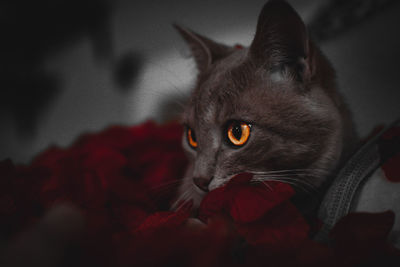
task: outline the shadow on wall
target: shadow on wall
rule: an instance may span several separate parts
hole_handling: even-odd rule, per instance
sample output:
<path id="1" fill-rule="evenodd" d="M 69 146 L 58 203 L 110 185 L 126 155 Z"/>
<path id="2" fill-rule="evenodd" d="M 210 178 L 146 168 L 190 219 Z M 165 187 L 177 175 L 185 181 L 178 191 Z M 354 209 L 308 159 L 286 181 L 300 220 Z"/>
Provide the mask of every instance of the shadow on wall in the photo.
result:
<path id="1" fill-rule="evenodd" d="M 60 92 L 62 78 L 44 68 L 44 62 L 56 53 L 75 43 L 85 37 L 90 39 L 92 44 L 95 58 L 99 63 L 109 63 L 114 64 L 114 78 L 118 87 L 124 89 L 129 88 L 137 74 L 142 61 L 140 55 L 130 52 L 124 55 L 117 61 L 113 61 L 113 50 L 110 32 L 110 18 L 112 14 L 113 6 L 112 1 L 102 0 L 93 1 L 89 0 L 39 0 L 35 1 L 27 0 L 5 0 L 0 2 L 0 31 L 2 35 L 0 46 L 0 114 L 14 121 L 20 138 L 29 140 L 34 136 L 38 120 L 47 112 L 52 101 Z"/>
<path id="2" fill-rule="evenodd" d="M 313 36 L 321 45 L 324 51 L 332 61 L 337 71 L 339 84 L 346 97 L 352 111 L 359 133 L 363 136 L 367 136 L 373 127 L 379 124 L 389 124 L 400 117 L 400 107 L 398 103 L 399 96 L 398 63 L 400 59 L 398 27 L 400 20 L 399 14 L 400 10 L 400 2 L 393 0 L 330 0 L 316 12 L 314 17 L 309 24 Z"/>
<path id="3" fill-rule="evenodd" d="M 371 18 L 385 10 L 398 1 L 394 0 L 330 0 L 318 10 L 311 21 L 308 26 L 316 41 L 323 42 L 336 37 L 342 34 L 357 25 Z"/>

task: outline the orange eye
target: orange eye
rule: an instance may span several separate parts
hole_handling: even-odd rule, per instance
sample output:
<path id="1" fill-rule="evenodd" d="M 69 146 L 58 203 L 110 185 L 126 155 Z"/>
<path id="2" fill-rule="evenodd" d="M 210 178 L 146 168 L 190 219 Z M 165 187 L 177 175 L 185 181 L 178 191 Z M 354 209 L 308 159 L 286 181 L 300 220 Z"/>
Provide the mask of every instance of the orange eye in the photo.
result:
<path id="1" fill-rule="evenodd" d="M 229 140 L 233 145 L 237 146 L 241 146 L 245 144 L 248 140 L 250 135 L 250 125 L 246 123 L 242 122 L 234 122 L 229 125 L 229 126 L 227 130 L 227 136 Z"/>
<path id="2" fill-rule="evenodd" d="M 196 148 L 198 145 L 196 138 L 196 136 L 194 132 L 191 128 L 188 128 L 187 133 L 187 137 L 189 145 L 193 148 Z"/>

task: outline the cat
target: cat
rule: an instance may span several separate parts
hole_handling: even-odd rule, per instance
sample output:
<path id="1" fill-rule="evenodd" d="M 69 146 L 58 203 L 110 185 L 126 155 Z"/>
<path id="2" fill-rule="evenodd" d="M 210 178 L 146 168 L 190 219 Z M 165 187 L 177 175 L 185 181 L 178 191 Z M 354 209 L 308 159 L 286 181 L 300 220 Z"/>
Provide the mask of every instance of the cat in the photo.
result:
<path id="1" fill-rule="evenodd" d="M 264 5 L 258 19 L 255 36 L 249 47 L 229 46 L 218 43 L 179 25 L 174 25 L 190 48 L 198 70 L 197 82 L 182 115 L 182 122 L 185 128 L 182 143 L 190 163 L 179 189 L 179 196 L 174 205 L 175 209 L 181 203 L 192 201 L 194 208 L 198 207 L 203 197 L 210 191 L 224 185 L 237 174 L 245 172 L 253 173 L 254 181 L 278 180 L 292 184 L 297 188 L 309 188 L 318 191 L 327 184 L 335 171 L 354 149 L 358 139 L 349 110 L 343 98 L 337 89 L 335 71 L 327 59 L 309 37 L 304 23 L 294 9 L 285 1 L 271 0 Z"/>

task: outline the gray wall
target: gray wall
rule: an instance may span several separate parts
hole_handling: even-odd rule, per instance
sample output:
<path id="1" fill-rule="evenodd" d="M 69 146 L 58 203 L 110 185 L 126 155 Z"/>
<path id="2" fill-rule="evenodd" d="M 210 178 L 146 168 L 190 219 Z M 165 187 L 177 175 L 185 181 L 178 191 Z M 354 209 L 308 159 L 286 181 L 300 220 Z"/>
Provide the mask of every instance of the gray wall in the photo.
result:
<path id="1" fill-rule="evenodd" d="M 46 57 L 42 64 L 44 68 L 58 77 L 60 82 L 59 90 L 50 103 L 36 120 L 35 131 L 25 134 L 18 133 L 17 120 L 5 111 L 0 117 L 0 159 L 9 157 L 17 162 L 29 162 L 33 156 L 53 144 L 66 147 L 81 134 L 90 131 L 98 131 L 112 124 L 132 125 L 150 119 L 161 121 L 170 118 L 165 114 L 176 113 L 177 107 L 172 103 L 182 101 L 189 91 L 196 72 L 193 61 L 188 57 L 189 53 L 183 42 L 171 26 L 171 22 L 177 22 L 220 42 L 249 44 L 254 34 L 257 16 L 265 1 L 229 1 L 225 0 L 211 1 L 160 1 L 136 1 L 120 0 L 115 6 L 109 22 L 109 27 L 112 45 L 112 55 L 102 60 L 96 60 L 93 56 L 93 47 L 89 38 L 82 38 Z M 322 48 L 336 68 L 340 86 L 354 113 L 354 117 L 361 135 L 366 135 L 375 125 L 390 122 L 400 115 L 399 65 L 400 59 L 398 29 L 400 22 L 400 5 L 396 4 L 368 20 L 350 29 L 343 34 L 323 43 Z M 117 60 L 128 52 L 138 56 L 140 64 L 135 80 L 123 89 L 115 83 L 114 74 Z M 307 23 L 315 10 L 327 1 L 298 0 L 291 2 Z"/>

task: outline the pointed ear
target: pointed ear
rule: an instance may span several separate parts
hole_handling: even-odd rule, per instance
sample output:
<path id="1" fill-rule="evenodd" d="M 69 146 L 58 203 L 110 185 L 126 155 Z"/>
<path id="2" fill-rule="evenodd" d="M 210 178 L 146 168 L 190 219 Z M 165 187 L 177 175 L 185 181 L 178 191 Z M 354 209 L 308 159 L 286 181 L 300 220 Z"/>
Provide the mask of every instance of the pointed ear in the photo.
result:
<path id="1" fill-rule="evenodd" d="M 176 24 L 173 24 L 180 34 L 189 45 L 197 66 L 200 72 L 204 72 L 216 61 L 228 55 L 232 52 L 233 48 L 215 42 L 188 29 L 183 27 Z"/>
<path id="2" fill-rule="evenodd" d="M 310 44 L 305 25 L 300 17 L 292 7 L 287 2 L 280 0 L 271 0 L 266 3 L 261 12 L 258 19 L 257 27 L 255 36 L 250 47 L 250 54 L 255 61 L 270 70 L 281 70 L 286 67 L 300 75 L 299 79 L 308 79 L 312 74 L 311 57 Z"/>

